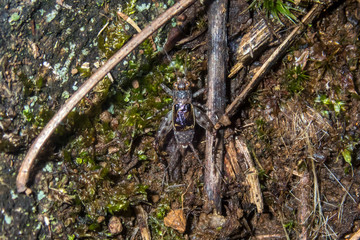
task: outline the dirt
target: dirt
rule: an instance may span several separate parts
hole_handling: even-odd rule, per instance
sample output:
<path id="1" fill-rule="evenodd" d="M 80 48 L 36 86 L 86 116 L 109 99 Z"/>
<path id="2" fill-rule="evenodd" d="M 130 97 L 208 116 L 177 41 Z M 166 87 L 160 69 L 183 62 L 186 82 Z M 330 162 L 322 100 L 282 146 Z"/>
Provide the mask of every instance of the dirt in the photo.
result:
<path id="1" fill-rule="evenodd" d="M 178 75 L 184 75 L 191 81 L 194 91 L 206 85 L 206 8 L 199 5 L 196 11 L 190 8 L 185 19 L 177 18 L 178 28 L 174 31 L 175 21 L 167 25 L 143 44 L 120 64 L 79 104 L 57 130 L 44 148 L 32 170 L 27 193 L 16 193 L 15 180 L 22 161 L 32 142 L 53 115 L 91 74 L 137 31 L 118 16 L 117 11 L 127 14 L 142 28 L 173 3 L 169 2 L 133 1 L 122 3 L 110 0 L 83 1 L 8 1 L 0 4 L 0 154 L 0 239 L 140 239 L 150 235 L 155 239 L 342 239 L 359 230 L 360 146 L 360 111 L 359 38 L 360 22 L 359 2 L 351 0 L 335 2 L 320 15 L 295 42 L 246 100 L 231 119 L 231 125 L 226 128 L 226 147 L 240 139 L 245 142 L 257 173 L 264 205 L 262 213 L 252 199 L 247 179 L 249 167 L 238 152 L 239 175 L 229 161 L 225 161 L 222 183 L 222 214 L 204 212 L 204 167 L 189 149 L 172 177 L 168 176 L 166 166 L 175 164 L 170 155 L 176 144 L 171 133 L 166 139 L 166 147 L 159 152 L 154 149 L 154 136 L 162 119 L 171 106 L 171 98 L 159 87 L 162 82 L 170 87 Z M 229 70 L 237 60 L 236 47 L 242 37 L 261 17 L 246 1 L 231 1 L 229 17 Z M 291 30 L 294 25 L 288 19 L 280 17 L 284 24 L 279 39 L 273 38 L 268 46 L 233 78 L 228 80 L 228 99 L 234 99 L 254 73 Z M 196 126 L 194 144 L 203 160 L 205 145 L 205 130 Z M 179 46 L 165 41 L 169 32 L 176 32 L 175 41 L 186 36 L 190 38 Z M 296 14 L 300 19 L 314 4 L 307 1 Z M 169 56 L 158 58 L 164 44 L 169 51 Z M 206 95 L 195 100 L 205 104 Z M 186 22 L 186 27 L 181 29 L 180 22 Z"/>

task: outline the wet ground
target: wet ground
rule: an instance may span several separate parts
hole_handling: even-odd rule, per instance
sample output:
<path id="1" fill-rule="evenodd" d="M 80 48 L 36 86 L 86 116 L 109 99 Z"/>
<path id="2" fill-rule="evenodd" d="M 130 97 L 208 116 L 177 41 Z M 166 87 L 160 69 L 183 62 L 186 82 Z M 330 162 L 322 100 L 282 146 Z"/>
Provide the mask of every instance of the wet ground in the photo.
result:
<path id="1" fill-rule="evenodd" d="M 242 173 L 235 175 L 227 159 L 223 176 L 222 200 L 222 216 L 204 212 L 203 167 L 189 150 L 182 160 L 175 177 L 166 175 L 166 165 L 172 165 L 171 154 L 176 143 L 170 133 L 161 154 L 153 149 L 154 135 L 171 104 L 171 98 L 159 87 L 162 82 L 170 87 L 178 75 L 186 75 L 195 90 L 206 85 L 206 12 L 203 6 L 188 11 L 183 36 L 171 43 L 165 39 L 177 21 L 167 25 L 143 44 L 112 71 L 70 114 L 57 130 L 40 155 L 32 171 L 27 194 L 17 193 L 15 183 L 17 172 L 30 145 L 51 117 L 92 73 L 101 65 L 137 31 L 119 16 L 118 12 L 128 15 L 142 28 L 172 4 L 147 1 L 60 1 L 3 1 L 0 7 L 0 132 L 0 229 L 1 239 L 140 239 L 149 233 L 153 239 L 297 239 L 303 236 L 312 239 L 341 239 L 359 230 L 360 104 L 359 43 L 360 15 L 358 1 L 333 2 L 298 39 L 241 106 L 226 129 L 226 147 L 240 139 L 245 142 L 258 173 L 264 208 L 261 214 L 251 199 L 244 160 L 238 157 Z M 229 17 L 229 70 L 236 62 L 235 49 L 241 38 L 262 17 L 244 1 L 230 1 L 232 8 Z M 271 44 L 228 82 L 228 98 L 232 99 L 241 92 L 244 85 L 294 26 L 288 19 L 279 16 L 285 25 L 277 37 L 273 35 Z M 194 144 L 202 160 L 205 146 L 203 129 L 196 126 Z M 314 4 L 307 2 L 299 5 L 304 12 L 295 13 L 300 19 Z M 164 45 L 171 59 L 158 55 Z M 206 97 L 200 97 L 196 101 L 206 103 Z M 185 37 L 185 41 L 176 46 L 177 40 Z"/>

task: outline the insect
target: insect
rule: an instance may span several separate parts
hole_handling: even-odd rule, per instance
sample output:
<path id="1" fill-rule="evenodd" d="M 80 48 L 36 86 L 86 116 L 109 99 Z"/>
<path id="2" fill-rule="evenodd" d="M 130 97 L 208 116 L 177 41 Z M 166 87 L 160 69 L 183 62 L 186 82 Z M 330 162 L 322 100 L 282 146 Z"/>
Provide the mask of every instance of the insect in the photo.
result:
<path id="1" fill-rule="evenodd" d="M 197 97 L 204 92 L 204 88 L 199 90 L 193 94 L 190 89 L 190 82 L 184 78 L 178 77 L 173 86 L 173 90 L 172 90 L 162 83 L 161 86 L 165 92 L 173 97 L 173 103 L 172 108 L 166 115 L 161 123 L 156 135 L 156 146 L 162 144 L 167 135 L 173 130 L 176 142 L 176 145 L 174 154 L 180 153 L 183 157 L 188 146 L 194 153 L 199 162 L 200 159 L 192 143 L 195 133 L 195 124 L 199 125 L 206 130 L 214 134 L 214 130 L 212 122 L 200 108 L 201 105 L 197 103 L 193 103 L 193 97 Z"/>

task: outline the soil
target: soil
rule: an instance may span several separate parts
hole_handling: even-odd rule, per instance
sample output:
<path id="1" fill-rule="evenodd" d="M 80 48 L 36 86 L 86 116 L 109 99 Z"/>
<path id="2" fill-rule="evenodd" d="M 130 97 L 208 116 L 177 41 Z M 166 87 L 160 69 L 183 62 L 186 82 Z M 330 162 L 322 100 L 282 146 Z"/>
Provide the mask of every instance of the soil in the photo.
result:
<path id="1" fill-rule="evenodd" d="M 184 155 L 174 159 L 172 153 L 177 145 L 171 132 L 165 139 L 165 144 L 157 152 L 154 147 L 155 135 L 162 120 L 171 107 L 172 100 L 160 87 L 161 82 L 170 87 L 179 75 L 185 75 L 192 84 L 194 91 L 206 86 L 207 37 L 206 32 L 206 6 L 198 4 L 161 29 L 122 62 L 75 108 L 58 128 L 44 148 L 32 169 L 26 193 L 17 193 L 15 182 L 22 160 L 35 138 L 53 115 L 91 74 L 100 66 L 137 31 L 116 12 L 127 14 L 141 29 L 173 3 L 141 0 L 124 2 L 111 0 L 81 1 L 1 1 L 0 6 L 0 211 L 0 239 L 172 239 L 345 239 L 360 230 L 360 143 L 360 98 L 359 47 L 360 13 L 359 2 L 354 0 L 328 2 L 329 5 L 293 44 L 231 118 L 231 125 L 224 127 L 226 152 L 222 174 L 221 213 L 205 211 L 204 168 L 189 148 Z M 228 20 L 229 70 L 240 58 L 235 52 L 242 38 L 261 19 L 268 19 L 267 14 L 250 7 L 250 2 L 231 0 Z M 238 95 L 259 67 L 296 24 L 279 14 L 282 27 L 277 36 L 271 36 L 270 44 L 255 53 L 243 69 L 228 81 L 228 104 Z M 246 144 L 260 190 L 255 201 L 252 197 L 253 186 L 248 183 L 249 165 L 236 145 L 240 140 Z M 194 145 L 203 161 L 205 145 L 205 130 L 196 125 Z M 316 3 L 305 1 L 296 6 L 300 11 L 291 11 L 300 19 Z M 193 100 L 202 104 L 206 102 L 206 94 Z M 236 151 L 235 164 L 231 156 L 231 150 Z M 270 20 L 267 27 L 276 29 Z M 168 54 L 161 54 L 164 46 Z"/>

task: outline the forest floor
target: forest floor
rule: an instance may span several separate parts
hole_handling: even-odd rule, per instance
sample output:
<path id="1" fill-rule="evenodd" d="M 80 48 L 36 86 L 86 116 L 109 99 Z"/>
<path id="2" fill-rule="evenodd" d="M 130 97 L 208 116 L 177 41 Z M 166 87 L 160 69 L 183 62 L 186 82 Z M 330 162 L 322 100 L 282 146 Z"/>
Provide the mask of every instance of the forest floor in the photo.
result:
<path id="1" fill-rule="evenodd" d="M 360 230 L 360 95 L 359 49 L 360 3 L 354 0 L 328 2 L 329 6 L 307 27 L 231 118 L 231 124 L 225 128 L 225 144 L 224 167 L 222 171 L 221 214 L 205 211 L 204 168 L 189 148 L 179 163 L 171 158 L 176 143 L 171 132 L 168 136 L 161 152 L 154 150 L 155 135 L 162 120 L 171 107 L 172 99 L 160 87 L 161 82 L 170 87 L 178 76 L 184 76 L 189 80 L 194 91 L 206 86 L 207 67 L 207 24 L 206 5 L 199 4 L 187 10 L 183 16 L 168 24 L 143 43 L 115 68 L 84 98 L 59 127 L 43 149 L 32 170 L 26 193 L 18 193 L 16 189 L 16 176 L 26 153 L 41 130 L 55 113 L 89 76 L 129 39 L 137 31 L 120 16 L 119 12 L 128 16 L 142 28 L 172 5 L 172 1 L 162 2 L 142 0 L 124 2 L 111 0 L 3 1 L 0 7 L 0 239 L 147 239 L 147 235 L 154 239 L 342 239 Z M 250 6 L 251 2 L 231 0 L 228 19 L 229 71 L 239 58 L 235 51 L 245 34 L 256 29 L 256 23 L 268 18 Z M 227 84 L 228 104 L 237 96 L 259 68 L 296 25 L 280 13 L 281 29 L 269 39 L 270 43 L 260 50 L 254 49 L 253 57 Z M 238 142 L 244 142 L 255 167 L 260 185 L 263 209 L 253 201 L 247 179 L 249 168 L 237 146 Z M 203 161 L 205 145 L 205 129 L 195 126 L 194 145 Z M 302 18 L 316 2 L 306 1 L 295 6 L 302 11 L 292 11 L 298 19 Z M 231 153 L 235 149 L 241 173 L 232 165 Z M 206 95 L 195 99 L 204 105 L 206 101 Z M 272 23 L 268 22 L 267 28 L 278 30 Z M 169 55 L 160 54 L 165 49 Z"/>

